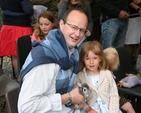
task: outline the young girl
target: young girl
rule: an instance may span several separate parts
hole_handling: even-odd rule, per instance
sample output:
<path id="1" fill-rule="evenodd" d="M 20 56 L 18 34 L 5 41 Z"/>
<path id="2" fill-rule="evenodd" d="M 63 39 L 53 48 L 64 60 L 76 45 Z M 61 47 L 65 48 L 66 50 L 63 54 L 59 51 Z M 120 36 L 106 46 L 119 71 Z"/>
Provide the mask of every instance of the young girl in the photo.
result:
<path id="1" fill-rule="evenodd" d="M 91 41 L 93 42 L 86 42 L 82 47 L 80 52 L 79 67 L 79 72 L 76 78 L 76 83 L 87 83 L 89 87 L 91 92 L 89 97 L 86 99 L 87 101 L 83 107 L 86 113 L 119 113 L 119 100 L 117 87 L 113 78 L 112 73 L 108 70 L 107 70 L 108 68 L 105 57 L 103 51 L 103 50 L 99 42 L 95 41 Z"/>
<path id="2" fill-rule="evenodd" d="M 104 52 L 108 65 L 109 65 L 108 68 L 110 71 L 113 71 L 117 69 L 119 65 L 119 58 L 118 53 L 115 48 L 110 47 L 105 49 L 104 48 Z M 122 109 L 128 113 L 135 113 L 135 111 L 130 102 L 130 100 L 128 100 L 123 97 L 119 97 L 119 101 L 120 109 Z"/>
<path id="3" fill-rule="evenodd" d="M 35 40 L 39 41 L 44 40 L 50 30 L 53 29 L 58 28 L 58 21 L 55 17 L 52 12 L 48 11 L 42 11 L 39 16 L 37 20 L 36 24 L 34 28 L 34 32 L 32 36 L 31 37 L 32 42 Z"/>

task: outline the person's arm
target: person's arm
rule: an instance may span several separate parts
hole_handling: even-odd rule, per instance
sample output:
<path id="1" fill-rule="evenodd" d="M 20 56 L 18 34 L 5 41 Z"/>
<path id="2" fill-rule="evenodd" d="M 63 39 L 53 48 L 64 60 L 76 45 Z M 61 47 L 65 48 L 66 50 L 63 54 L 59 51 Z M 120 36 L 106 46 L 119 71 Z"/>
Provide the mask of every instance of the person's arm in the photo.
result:
<path id="1" fill-rule="evenodd" d="M 132 3 L 131 1 L 130 6 L 136 10 L 139 6 L 133 2 Z"/>
<path id="2" fill-rule="evenodd" d="M 119 99 L 117 87 L 114 79 L 110 71 L 109 75 L 110 81 L 109 85 L 110 85 L 109 91 L 110 89 L 110 100 L 109 109 L 109 113 L 117 113 L 119 109 Z M 111 74 L 111 75 L 110 76 L 110 74 Z"/>
<path id="3" fill-rule="evenodd" d="M 133 2 L 131 2 L 130 5 L 132 8 L 136 10 L 140 13 L 141 13 L 141 7 L 136 4 Z"/>
<path id="4" fill-rule="evenodd" d="M 67 11 L 68 7 L 68 0 L 63 0 L 62 5 L 61 3 L 58 9 L 58 20 L 61 20 L 65 12 Z"/>
<path id="5" fill-rule="evenodd" d="M 26 113 L 33 113 L 36 111 L 43 113 L 50 111 L 56 112 L 58 111 L 62 111 L 68 109 L 70 110 L 70 108 L 66 108 L 64 104 L 66 104 L 68 101 L 68 93 L 61 95 L 58 93 L 56 93 L 56 77 L 58 73 L 59 67 L 57 64 L 44 64 L 35 67 L 27 73 L 23 79 L 23 83 L 20 91 L 18 103 L 18 108 L 19 112 Z M 69 92 L 71 96 L 72 102 L 73 103 L 77 104 L 83 102 L 84 98 L 79 92 L 78 88 L 76 88 Z M 64 113 L 66 112 L 61 112 Z"/>
<path id="6" fill-rule="evenodd" d="M 26 74 L 23 80 L 23 83 L 20 91 L 18 103 L 18 108 L 20 112 L 25 113 L 33 113 L 36 111 L 43 113 L 47 112 L 48 111 L 57 111 L 62 110 L 62 99 L 60 94 L 58 92 L 56 95 L 55 85 L 55 81 L 57 73 L 57 68 L 58 70 L 59 66 L 54 64 L 47 64 L 45 65 L 41 65 L 34 67 L 31 71 Z"/>
<path id="7" fill-rule="evenodd" d="M 87 9 L 87 14 L 86 14 L 88 19 L 88 23 L 87 30 L 89 30 L 90 34 L 85 36 L 90 36 L 92 34 L 93 24 L 92 16 L 91 12 L 91 8 L 89 2 L 85 2 L 85 6 Z"/>
<path id="8" fill-rule="evenodd" d="M 30 0 L 22 0 L 21 3 L 22 9 L 23 9 L 25 14 L 28 15 L 32 15 L 34 12 L 34 10 L 30 2 Z"/>
<path id="9" fill-rule="evenodd" d="M 40 38 L 35 36 L 34 32 L 30 37 L 31 37 L 31 42 L 36 41 L 40 41 Z"/>
<path id="10" fill-rule="evenodd" d="M 136 4 L 137 4 L 141 3 L 141 0 L 131 0 Z"/>

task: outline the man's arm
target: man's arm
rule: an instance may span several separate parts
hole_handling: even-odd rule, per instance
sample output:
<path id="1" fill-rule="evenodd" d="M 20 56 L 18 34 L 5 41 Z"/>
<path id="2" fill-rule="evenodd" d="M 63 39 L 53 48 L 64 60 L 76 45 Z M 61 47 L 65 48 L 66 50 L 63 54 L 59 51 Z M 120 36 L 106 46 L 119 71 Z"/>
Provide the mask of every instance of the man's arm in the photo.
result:
<path id="1" fill-rule="evenodd" d="M 40 65 L 35 67 L 25 75 L 19 96 L 18 105 L 18 107 L 19 113 L 33 113 L 36 111 L 43 113 L 47 112 L 48 111 L 57 111 L 62 110 L 62 101 L 61 96 L 60 94 L 56 94 L 55 85 L 56 76 L 58 71 L 59 66 L 55 64 L 43 64 L 45 65 Z"/>
<path id="2" fill-rule="evenodd" d="M 66 93 L 62 95 L 58 93 L 56 93 L 56 77 L 60 68 L 59 65 L 55 64 L 44 64 L 35 67 L 26 74 L 23 79 L 23 82 L 19 96 L 18 105 L 18 107 L 19 113 L 33 113 L 36 111 L 43 113 L 50 111 L 55 111 L 53 112 L 62 111 L 69 109 L 70 110 L 71 108 L 65 106 L 64 104 L 67 104 L 69 99 L 68 93 Z M 69 95 L 70 93 L 72 103 L 76 104 L 80 104 L 84 102 L 83 100 L 85 100 L 83 96 L 79 93 L 79 89 L 77 88 L 76 88 L 69 92 Z M 65 113 L 67 112 L 63 112 L 61 113 Z"/>
<path id="3" fill-rule="evenodd" d="M 67 11 L 68 7 L 68 2 L 69 1 L 65 0 L 62 2 L 62 5 L 61 3 L 58 9 L 58 20 L 61 20 L 65 12 Z"/>

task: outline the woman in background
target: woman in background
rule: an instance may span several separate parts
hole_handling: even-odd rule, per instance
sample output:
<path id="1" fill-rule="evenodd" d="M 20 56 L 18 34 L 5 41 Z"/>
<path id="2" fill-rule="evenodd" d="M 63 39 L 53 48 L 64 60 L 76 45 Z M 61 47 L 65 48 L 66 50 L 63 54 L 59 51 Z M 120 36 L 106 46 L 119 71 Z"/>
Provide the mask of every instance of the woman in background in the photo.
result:
<path id="1" fill-rule="evenodd" d="M 29 0 L 0 0 L 0 5 L 2 12 L 2 21 L 3 19 L 2 27 L 0 33 L 0 56 L 12 56 L 12 62 L 17 75 L 18 75 L 18 81 L 20 80 L 18 70 L 17 61 L 16 46 L 16 42 L 17 38 L 22 37 L 20 36 L 32 34 L 31 22 L 30 18 L 32 14 L 33 16 L 34 11 L 32 5 L 31 5 Z"/>

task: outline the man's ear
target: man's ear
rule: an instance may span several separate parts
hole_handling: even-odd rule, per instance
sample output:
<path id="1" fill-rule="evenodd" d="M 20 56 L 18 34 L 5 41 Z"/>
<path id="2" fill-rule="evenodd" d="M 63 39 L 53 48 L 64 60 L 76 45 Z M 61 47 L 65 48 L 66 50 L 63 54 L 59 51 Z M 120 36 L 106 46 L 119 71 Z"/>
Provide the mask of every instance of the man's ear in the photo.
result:
<path id="1" fill-rule="evenodd" d="M 60 29 L 62 29 L 64 25 L 64 21 L 61 19 L 59 22 Z"/>

